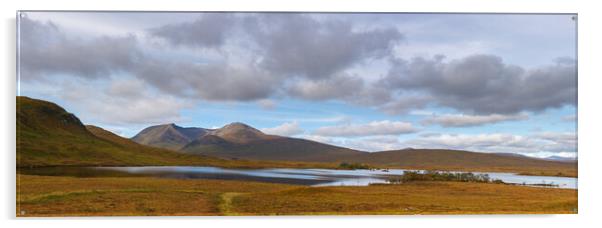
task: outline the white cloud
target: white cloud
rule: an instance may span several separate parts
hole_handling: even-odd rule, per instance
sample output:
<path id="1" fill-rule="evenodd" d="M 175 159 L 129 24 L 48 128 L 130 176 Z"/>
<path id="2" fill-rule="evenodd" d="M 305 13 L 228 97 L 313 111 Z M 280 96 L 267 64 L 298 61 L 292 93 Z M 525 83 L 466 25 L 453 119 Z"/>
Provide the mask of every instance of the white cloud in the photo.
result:
<path id="1" fill-rule="evenodd" d="M 574 115 L 567 115 L 562 117 L 562 120 L 568 122 L 573 122 L 577 121 L 577 115 L 573 114 Z"/>
<path id="2" fill-rule="evenodd" d="M 302 138 L 363 151 L 372 152 L 391 150 L 398 150 L 406 148 L 429 149 L 452 149 L 488 153 L 514 153 L 534 157 L 544 158 L 550 156 L 573 157 L 577 156 L 576 134 L 569 132 L 546 132 L 530 135 L 496 134 L 451 134 L 429 133 L 423 134 L 416 138 L 405 140 L 400 140 L 398 136 L 388 135 L 379 136 L 347 137 L 323 136 L 314 134 L 299 136 Z"/>
<path id="3" fill-rule="evenodd" d="M 577 147 L 577 136 L 575 133 L 567 132 L 542 132 L 534 135 L 536 139 L 547 141 L 548 143 L 544 149 L 547 151 L 553 151 L 557 152 L 566 151 L 576 151 Z"/>
<path id="4" fill-rule="evenodd" d="M 508 134 L 478 134 L 474 135 L 468 134 L 445 134 L 429 136 L 407 140 L 401 143 L 407 147 L 422 148 L 439 148 L 465 150 L 480 152 L 504 152 L 528 154 L 551 153 L 576 153 L 577 148 L 576 141 L 576 133 L 571 133 L 547 132 L 548 133 L 529 135 L 525 136 Z"/>
<path id="5" fill-rule="evenodd" d="M 276 102 L 270 99 L 260 99 L 262 100 L 258 100 L 257 103 L 261 108 L 268 110 L 274 109 L 276 106 Z"/>
<path id="6" fill-rule="evenodd" d="M 403 46 L 398 46 L 395 51 L 395 55 L 406 58 L 412 58 L 417 56 L 424 57 L 429 57 L 445 53 L 447 57 L 455 59 L 456 58 L 462 58 L 471 55 L 482 53 L 490 53 L 493 48 L 493 44 L 481 41 L 471 41 L 448 43 L 442 43 L 422 42 L 416 41 L 411 44 L 413 45 Z"/>
<path id="7" fill-rule="evenodd" d="M 442 115 L 430 117 L 423 120 L 422 123 L 426 125 L 431 125 L 436 124 L 445 127 L 466 127 L 477 126 L 502 122 L 507 121 L 525 120 L 528 119 L 528 116 L 524 114 L 506 115 L 495 114 L 485 115 L 464 115 L 448 114 L 446 115 Z"/>
<path id="8" fill-rule="evenodd" d="M 291 136 L 300 134 L 304 132 L 299 126 L 300 125 L 296 122 L 288 122 L 286 123 L 282 123 L 284 124 L 271 128 L 263 128 L 260 130 L 264 132 L 264 133 L 282 136 Z"/>
<path id="9" fill-rule="evenodd" d="M 350 138 L 346 139 L 341 143 L 341 147 L 342 146 L 359 150 L 371 152 L 391 150 L 396 150 L 404 148 L 400 143 L 397 136 L 370 136 L 372 137 Z"/>
<path id="10" fill-rule="evenodd" d="M 395 150 L 399 149 L 404 148 L 401 144 L 397 136 L 389 135 L 369 136 L 348 138 L 344 137 L 340 137 L 324 136 L 312 134 L 307 134 L 298 136 L 300 138 L 306 139 L 319 142 L 333 145 L 348 148 L 362 151 L 373 152 L 391 150 Z"/>
<path id="11" fill-rule="evenodd" d="M 410 115 L 425 116 L 431 116 L 435 114 L 435 112 L 427 110 L 413 110 L 409 112 Z"/>
<path id="12" fill-rule="evenodd" d="M 65 83 L 57 92 L 60 98 L 66 100 L 71 104 L 81 113 L 80 117 L 86 122 L 98 122 L 109 125 L 114 125 L 118 126 L 130 124 L 158 124 L 181 121 L 182 117 L 180 111 L 191 106 L 190 102 L 186 100 L 163 94 L 157 94 L 146 88 L 143 83 L 135 79 L 125 79 L 123 80 L 112 80 L 105 88 L 103 85 L 83 83 Z"/>
<path id="13" fill-rule="evenodd" d="M 395 135 L 413 133 L 417 131 L 412 125 L 411 123 L 395 121 L 383 120 L 385 121 L 375 121 L 365 124 L 352 124 L 333 126 L 329 126 L 321 127 L 315 130 L 313 134 L 323 136 L 361 136 L 384 135 Z"/>

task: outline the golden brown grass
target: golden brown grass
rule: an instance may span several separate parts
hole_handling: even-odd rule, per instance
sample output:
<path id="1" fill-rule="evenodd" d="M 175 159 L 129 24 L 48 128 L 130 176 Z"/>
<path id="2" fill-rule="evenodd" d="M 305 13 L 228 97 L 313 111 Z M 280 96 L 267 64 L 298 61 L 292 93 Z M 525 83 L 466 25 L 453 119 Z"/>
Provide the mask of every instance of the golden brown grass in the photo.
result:
<path id="1" fill-rule="evenodd" d="M 540 188 L 494 184 L 446 182 L 416 182 L 398 185 L 376 185 L 364 187 L 314 187 L 242 181 L 206 180 L 199 179 L 191 180 L 166 179 L 147 177 L 121 177 L 85 178 L 18 175 L 17 192 L 17 216 L 89 216 L 112 215 L 298 215 L 325 214 L 437 214 L 552 213 L 576 213 L 577 203 L 577 190 Z"/>
<path id="2" fill-rule="evenodd" d="M 221 215 L 219 208 L 222 199 L 221 195 L 230 192 L 250 193 L 289 189 L 296 186 L 288 185 L 238 181 L 206 180 L 186 180 L 143 177 L 76 178 L 24 175 L 17 175 L 17 215 L 22 216 L 81 216 L 104 215 Z"/>
<path id="3" fill-rule="evenodd" d="M 575 190 L 538 188 L 497 184 L 446 182 L 412 182 L 407 184 L 391 185 L 375 185 L 367 187 L 340 187 L 314 188 L 308 187 L 282 191 L 275 193 L 254 193 L 241 195 L 233 200 L 234 207 L 239 214 L 361 214 L 511 214 L 576 213 L 577 203 L 577 195 Z"/>

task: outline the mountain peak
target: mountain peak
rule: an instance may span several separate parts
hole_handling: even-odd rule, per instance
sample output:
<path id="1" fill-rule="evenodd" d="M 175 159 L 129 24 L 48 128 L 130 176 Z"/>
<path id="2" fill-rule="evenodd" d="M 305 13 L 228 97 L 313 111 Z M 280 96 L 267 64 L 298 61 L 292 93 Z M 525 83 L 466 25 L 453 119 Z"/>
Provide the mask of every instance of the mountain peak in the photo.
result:
<path id="1" fill-rule="evenodd" d="M 164 128 L 167 129 L 176 129 L 183 128 L 179 126 L 174 123 L 167 123 L 169 124 L 158 125 L 156 125 Z"/>
<path id="2" fill-rule="evenodd" d="M 200 140 L 203 141 L 217 142 L 221 140 L 237 144 L 243 144 L 255 141 L 269 139 L 280 138 L 277 136 L 267 135 L 260 131 L 244 123 L 238 122 L 234 122 L 217 129 L 208 129 L 192 127 L 181 127 L 173 123 L 152 126 L 145 129 L 131 139 L 137 143 L 174 150 L 180 150 L 188 144 L 192 142 Z M 202 139 L 207 136 L 209 138 Z M 215 139 L 216 137 L 220 139 Z"/>
<path id="3" fill-rule="evenodd" d="M 231 142 L 240 143 L 247 143 L 253 141 L 272 138 L 272 136 L 267 135 L 260 131 L 246 124 L 239 122 L 234 122 L 229 124 L 228 124 L 221 128 L 217 129 L 213 132 L 211 134 L 218 136 Z"/>
<path id="4" fill-rule="evenodd" d="M 224 126 L 221 128 L 219 129 L 253 129 L 258 131 L 258 130 L 248 125 L 241 122 L 235 122 L 228 124 Z"/>
<path id="5" fill-rule="evenodd" d="M 153 126 L 147 128 L 143 130 L 131 139 L 134 141 L 141 144 L 164 148 L 168 149 L 177 150 L 192 141 L 208 133 L 208 130 L 203 128 L 187 128 L 181 127 L 173 123 L 168 123 L 170 124 L 165 124 Z"/>

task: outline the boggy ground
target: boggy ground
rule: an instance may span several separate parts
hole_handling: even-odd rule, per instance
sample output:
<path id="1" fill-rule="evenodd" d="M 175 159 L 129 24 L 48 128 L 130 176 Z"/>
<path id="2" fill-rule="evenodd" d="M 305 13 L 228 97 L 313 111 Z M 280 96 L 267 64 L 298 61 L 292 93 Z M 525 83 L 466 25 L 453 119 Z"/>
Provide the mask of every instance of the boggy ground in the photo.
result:
<path id="1" fill-rule="evenodd" d="M 17 216 L 84 216 L 197 215 L 313 215 L 386 214 L 506 214 L 577 213 L 577 190 L 529 187 L 482 183 L 442 182 L 414 182 L 396 185 L 382 185 L 346 187 L 315 187 L 242 181 L 196 179 L 192 180 L 145 177 L 106 177 L 84 178 L 57 176 L 40 176 L 17 174 Z"/>

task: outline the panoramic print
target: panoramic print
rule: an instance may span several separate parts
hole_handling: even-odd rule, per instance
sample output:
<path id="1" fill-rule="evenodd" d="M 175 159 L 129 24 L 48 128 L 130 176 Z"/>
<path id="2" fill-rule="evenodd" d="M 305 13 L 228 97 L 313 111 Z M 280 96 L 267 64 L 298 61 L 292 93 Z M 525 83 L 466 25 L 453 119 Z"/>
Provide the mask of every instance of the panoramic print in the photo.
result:
<path id="1" fill-rule="evenodd" d="M 577 16 L 573 14 L 451 14 L 417 13 L 140 12 L 80 11 L 21 11 L 17 13 L 16 177 L 16 216 L 21 217 L 110 216 L 230 216 L 295 215 L 536 214 L 577 214 Z"/>

